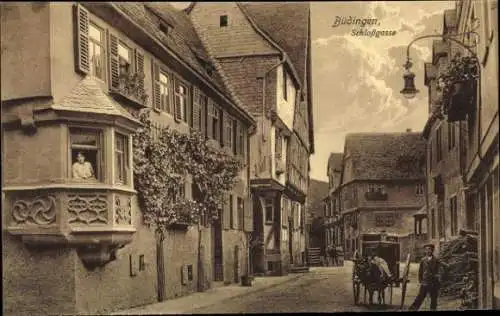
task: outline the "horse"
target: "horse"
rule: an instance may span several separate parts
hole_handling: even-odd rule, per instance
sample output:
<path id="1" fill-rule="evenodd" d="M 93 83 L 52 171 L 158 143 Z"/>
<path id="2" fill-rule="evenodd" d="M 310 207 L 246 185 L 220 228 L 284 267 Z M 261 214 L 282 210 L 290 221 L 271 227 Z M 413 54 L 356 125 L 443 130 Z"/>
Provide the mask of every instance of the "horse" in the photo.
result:
<path id="1" fill-rule="evenodd" d="M 355 267 L 355 273 L 364 287 L 364 300 L 366 303 L 366 295 L 368 291 L 369 297 L 369 304 L 372 305 L 373 303 L 373 296 L 374 292 L 378 292 L 378 304 L 385 304 L 385 290 L 389 284 L 389 280 L 388 276 L 384 272 L 384 275 L 381 275 L 379 267 L 375 263 L 371 262 L 368 258 L 365 257 L 357 260 Z"/>

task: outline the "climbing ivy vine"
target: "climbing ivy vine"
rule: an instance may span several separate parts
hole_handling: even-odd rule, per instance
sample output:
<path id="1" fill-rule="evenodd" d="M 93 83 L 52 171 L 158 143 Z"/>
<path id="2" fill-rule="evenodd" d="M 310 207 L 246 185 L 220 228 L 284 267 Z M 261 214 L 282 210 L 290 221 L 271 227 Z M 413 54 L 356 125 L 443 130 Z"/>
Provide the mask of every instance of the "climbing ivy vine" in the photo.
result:
<path id="1" fill-rule="evenodd" d="M 150 113 L 147 109 L 136 115 L 143 125 L 135 132 L 133 144 L 134 176 L 134 184 L 137 191 L 145 224 L 153 228 L 163 241 L 167 229 L 174 223 L 195 224 L 205 218 L 208 222 L 218 217 L 217 211 L 224 203 L 225 193 L 230 190 L 238 181 L 238 176 L 243 166 L 241 160 L 205 140 L 200 133 L 182 133 L 168 127 L 155 130 L 150 117 Z M 186 198 L 182 193 L 183 184 L 187 179 L 189 174 L 194 184 L 193 199 Z"/>

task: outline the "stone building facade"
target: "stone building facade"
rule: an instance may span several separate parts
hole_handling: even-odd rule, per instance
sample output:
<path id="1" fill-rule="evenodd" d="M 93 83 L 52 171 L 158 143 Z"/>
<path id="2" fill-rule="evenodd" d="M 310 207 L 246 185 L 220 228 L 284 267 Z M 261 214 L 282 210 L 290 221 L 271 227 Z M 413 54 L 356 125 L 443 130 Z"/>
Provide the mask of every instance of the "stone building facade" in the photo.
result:
<path id="1" fill-rule="evenodd" d="M 249 185 L 249 158 L 250 134 L 255 128 L 255 121 L 242 104 L 232 96 L 217 69 L 217 62 L 211 59 L 199 40 L 187 15 L 165 4 L 66 3 L 45 3 L 1 4 L 2 88 L 2 195 L 6 196 L 2 204 L 2 229 L 4 297 L 5 313 L 50 314 L 70 313 L 97 314 L 177 297 L 210 287 L 213 281 L 234 282 L 249 270 L 246 239 L 253 226 Z M 229 195 L 218 222 L 202 229 L 200 237 L 196 228 L 180 223 L 172 226 L 163 244 L 157 244 L 153 231 L 144 225 L 133 181 L 132 134 L 141 125 L 130 113 L 150 108 L 155 127 L 168 126 L 182 132 L 200 131 L 216 145 L 246 162 L 238 183 Z M 84 154 L 96 176 L 91 180 L 76 179 L 71 167 L 80 151 Z M 192 183 L 182 184 L 186 198 L 192 196 Z"/>
<path id="2" fill-rule="evenodd" d="M 433 55 L 432 62 L 425 64 L 425 76 L 424 83 L 428 86 L 429 100 L 429 118 L 424 128 L 423 135 L 427 140 L 427 184 L 428 190 L 426 200 L 427 206 L 429 241 L 436 245 L 436 251 L 439 252 L 440 241 L 446 241 L 457 237 L 461 228 L 475 228 L 477 221 L 472 215 L 467 218 L 471 223 L 466 222 L 467 217 L 465 213 L 466 206 L 463 176 L 466 162 L 467 142 L 467 122 L 459 121 L 450 122 L 439 119 L 441 115 L 441 103 L 440 92 L 438 88 L 438 78 L 445 70 L 456 51 L 452 51 L 451 42 L 442 40 L 433 40 Z M 444 36 L 457 31 L 456 10 L 448 10 L 444 13 L 443 24 Z"/>
<path id="3" fill-rule="evenodd" d="M 261 242 L 252 254 L 253 272 L 268 274 L 286 274 L 292 265 L 305 263 L 305 206 L 309 177 L 309 157 L 314 151 L 312 111 L 310 14 L 309 3 L 246 3 L 228 2 L 224 3 L 193 3 L 187 10 L 200 37 L 213 58 L 221 64 L 221 70 L 230 81 L 229 87 L 257 120 L 257 132 L 251 139 L 251 185 L 254 215 L 254 239 Z"/>
<path id="4" fill-rule="evenodd" d="M 425 178 L 425 142 L 420 134 L 408 131 L 404 133 L 382 133 L 350 134 L 346 136 L 342 166 L 340 202 L 343 222 L 345 257 L 350 259 L 356 250 L 361 254 L 363 238 L 368 238 L 372 234 L 385 234 L 397 243 L 401 260 L 405 260 L 408 253 L 412 252 L 415 243 L 407 241 L 412 238 L 414 227 L 414 220 L 413 215 L 424 206 Z"/>
<path id="5" fill-rule="evenodd" d="M 434 78 L 444 70 L 446 65 L 458 52 L 466 56 L 476 56 L 480 66 L 480 77 L 477 83 L 472 106 L 467 109 L 463 109 L 464 103 L 459 99 L 452 99 L 448 105 L 450 109 L 447 116 L 437 117 L 431 115 L 425 130 L 430 140 L 440 137 L 439 132 L 433 137 L 433 132 L 441 126 L 461 126 L 454 131 L 458 132 L 459 150 L 450 150 L 440 167 L 444 176 L 444 182 L 441 178 L 429 179 L 429 183 L 443 196 L 441 209 L 444 216 L 433 220 L 432 205 L 428 208 L 430 230 L 441 229 L 442 238 L 452 237 L 457 228 L 464 227 L 479 233 L 478 279 L 479 283 L 479 309 L 499 308 L 500 289 L 499 285 L 500 271 L 500 233 L 498 229 L 500 222 L 499 182 L 498 103 L 498 38 L 497 1 L 477 1 L 463 0 L 456 2 L 455 9 L 444 12 L 444 24 L 443 35 L 454 38 L 470 48 L 472 52 L 448 39 L 438 42 L 442 49 L 433 51 L 433 64 L 440 67 L 426 64 L 426 83 L 430 90 L 430 104 L 439 104 L 439 94 L 433 91 L 435 85 Z M 457 200 L 446 207 L 447 196 L 449 201 Z M 437 243 L 439 235 L 432 239 Z M 449 136 L 445 141 L 451 143 Z M 436 169 L 430 168 L 428 173 Z M 447 213 L 454 217 L 446 217 Z M 430 198 L 434 194 L 429 192 Z"/>

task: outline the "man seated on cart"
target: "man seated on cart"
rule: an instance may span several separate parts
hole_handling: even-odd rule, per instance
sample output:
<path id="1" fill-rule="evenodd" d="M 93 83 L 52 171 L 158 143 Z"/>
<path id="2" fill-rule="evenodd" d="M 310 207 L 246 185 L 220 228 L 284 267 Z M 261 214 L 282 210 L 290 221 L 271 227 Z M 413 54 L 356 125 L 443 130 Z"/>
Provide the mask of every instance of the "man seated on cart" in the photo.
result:
<path id="1" fill-rule="evenodd" d="M 377 247 L 374 252 L 374 253 L 371 257 L 371 262 L 376 265 L 377 265 L 380 271 L 381 275 L 381 277 L 387 276 L 388 280 L 393 280 L 393 276 L 391 272 L 385 259 L 384 259 L 380 256 L 381 252 L 381 247 Z"/>

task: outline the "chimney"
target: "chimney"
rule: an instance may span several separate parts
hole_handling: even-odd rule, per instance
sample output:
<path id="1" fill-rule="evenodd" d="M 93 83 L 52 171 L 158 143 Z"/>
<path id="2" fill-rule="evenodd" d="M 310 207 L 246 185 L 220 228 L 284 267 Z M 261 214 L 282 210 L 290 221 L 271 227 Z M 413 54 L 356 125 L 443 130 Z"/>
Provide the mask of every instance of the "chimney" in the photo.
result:
<path id="1" fill-rule="evenodd" d="M 411 128 L 407 128 L 406 131 L 407 132 L 412 132 L 412 129 Z"/>

